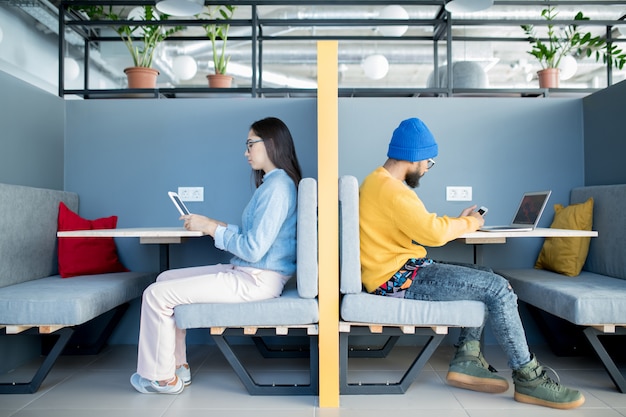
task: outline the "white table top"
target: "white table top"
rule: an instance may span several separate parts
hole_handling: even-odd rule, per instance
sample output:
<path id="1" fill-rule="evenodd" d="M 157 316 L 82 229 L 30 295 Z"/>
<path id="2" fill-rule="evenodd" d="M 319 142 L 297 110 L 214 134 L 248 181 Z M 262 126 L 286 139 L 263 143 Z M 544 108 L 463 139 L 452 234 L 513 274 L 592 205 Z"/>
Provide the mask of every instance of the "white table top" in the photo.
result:
<path id="1" fill-rule="evenodd" d="M 535 237 L 598 237 L 598 231 L 589 231 L 562 229 L 544 228 L 537 228 L 531 231 L 479 231 L 468 233 L 458 238 L 468 244 L 495 243 L 502 243 L 506 242 L 506 238 Z"/>
<path id="2" fill-rule="evenodd" d="M 198 231 L 189 231 L 181 227 L 144 227 L 140 228 L 127 228 L 107 229 L 85 230 L 65 231 L 57 232 L 57 237 L 140 237 L 140 243 L 181 243 L 183 238 L 204 236 L 202 232 Z"/>
<path id="3" fill-rule="evenodd" d="M 57 237 L 139 237 L 141 243 L 180 243 L 183 238 L 204 236 L 201 231 L 189 231 L 179 227 L 144 227 L 142 228 L 125 228 L 109 229 L 81 230 L 57 232 Z M 598 231 L 588 231 L 561 229 L 545 228 L 536 228 L 535 230 L 529 231 L 503 231 L 493 232 L 479 231 L 468 233 L 458 238 L 468 244 L 478 244 L 505 243 L 507 238 L 536 237 L 598 237 Z"/>

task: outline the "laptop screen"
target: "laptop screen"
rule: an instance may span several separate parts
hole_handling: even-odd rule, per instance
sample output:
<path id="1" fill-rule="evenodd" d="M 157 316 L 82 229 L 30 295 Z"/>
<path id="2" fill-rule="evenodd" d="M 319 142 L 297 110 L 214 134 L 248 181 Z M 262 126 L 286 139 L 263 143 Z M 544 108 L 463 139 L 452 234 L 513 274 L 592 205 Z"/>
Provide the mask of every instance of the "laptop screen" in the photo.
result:
<path id="1" fill-rule="evenodd" d="M 544 209 L 551 191 L 539 192 L 525 193 L 521 201 L 512 223 L 515 225 L 529 225 L 531 226 L 536 224 Z"/>

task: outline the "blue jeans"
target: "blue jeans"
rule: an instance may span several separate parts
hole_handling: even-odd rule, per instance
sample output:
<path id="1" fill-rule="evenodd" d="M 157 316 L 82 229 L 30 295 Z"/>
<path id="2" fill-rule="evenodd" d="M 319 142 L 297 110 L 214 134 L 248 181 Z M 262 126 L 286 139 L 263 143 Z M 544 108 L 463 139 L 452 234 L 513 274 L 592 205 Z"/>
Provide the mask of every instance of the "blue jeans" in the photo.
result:
<path id="1" fill-rule="evenodd" d="M 440 262 L 436 262 L 431 265 L 420 268 L 411 286 L 406 290 L 404 298 L 428 301 L 444 301 L 465 300 L 480 301 L 485 304 L 485 324 L 489 319 L 496 339 L 507 355 L 509 367 L 515 370 L 528 363 L 531 358 L 524 331 L 519 314 L 516 295 L 506 279 L 494 273 L 491 269 L 475 265 L 465 264 L 452 264 Z M 459 344 L 473 340 L 480 341 L 484 326 L 474 328 L 463 328 L 459 340 Z"/>

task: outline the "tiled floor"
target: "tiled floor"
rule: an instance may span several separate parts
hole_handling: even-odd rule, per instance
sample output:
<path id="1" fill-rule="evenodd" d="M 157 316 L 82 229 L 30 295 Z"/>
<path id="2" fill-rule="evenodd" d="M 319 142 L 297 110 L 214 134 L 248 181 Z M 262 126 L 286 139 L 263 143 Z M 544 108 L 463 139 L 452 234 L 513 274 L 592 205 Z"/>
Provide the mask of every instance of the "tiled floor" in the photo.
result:
<path id="1" fill-rule="evenodd" d="M 198 416 L 243 417 L 381 417 L 393 413 L 393 417 L 465 416 L 478 417 L 509 417 L 588 416 L 599 417 L 626 416 L 626 394 L 620 394 L 598 361 L 587 357 L 555 357 L 546 347 L 532 347 L 540 361 L 555 369 L 563 382 L 582 389 L 587 400 L 581 408 L 569 411 L 560 411 L 518 403 L 512 399 L 512 386 L 507 393 L 496 395 L 472 392 L 447 386 L 444 381 L 448 363 L 454 348 L 447 346 L 441 346 L 406 394 L 400 395 L 341 396 L 339 408 L 320 408 L 316 396 L 250 396 L 217 349 L 212 346 L 190 346 L 189 360 L 192 366 L 193 382 L 180 396 L 144 395 L 135 392 L 128 381 L 135 368 L 136 346 L 116 345 L 107 348 L 97 356 L 66 356 L 61 358 L 37 393 L 26 395 L 0 395 L 0 417 L 90 417 L 133 416 L 194 417 Z M 370 360 L 350 359 L 350 378 L 354 380 L 378 378 L 393 380 L 414 348 L 400 345 L 387 359 Z M 304 362 L 297 359 L 289 360 L 286 365 L 277 359 L 261 359 L 253 346 L 244 346 L 250 358 L 254 376 L 262 382 L 301 375 L 305 379 Z M 511 381 L 504 356 L 498 346 L 487 346 L 486 358 Z M 14 371 L 18 374 L 28 372 L 26 368 Z M 268 370 L 266 361 L 271 361 L 272 371 Z"/>

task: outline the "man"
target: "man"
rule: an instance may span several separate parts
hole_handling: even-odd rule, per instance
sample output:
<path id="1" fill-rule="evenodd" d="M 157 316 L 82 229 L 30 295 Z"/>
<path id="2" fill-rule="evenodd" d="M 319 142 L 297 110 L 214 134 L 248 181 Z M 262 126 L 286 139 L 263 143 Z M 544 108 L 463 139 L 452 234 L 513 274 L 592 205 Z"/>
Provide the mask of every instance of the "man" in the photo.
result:
<path id="1" fill-rule="evenodd" d="M 580 392 L 555 383 L 547 376 L 535 357 L 529 351 L 524 330 L 517 309 L 517 297 L 507 281 L 487 268 L 436 262 L 428 258 L 425 246 L 441 246 L 465 233 L 476 231 L 484 222 L 482 216 L 475 211 L 476 205 L 465 209 L 459 217 L 438 216 L 428 212 L 424 204 L 411 188 L 417 188 L 420 180 L 434 165 L 434 159 L 438 154 L 438 146 L 431 132 L 421 120 L 412 118 L 402 122 L 393 132 L 385 164 L 374 171 L 365 179 L 360 189 L 360 245 L 363 283 L 367 291 L 377 295 L 429 301 L 474 300 L 483 302 L 495 336 L 507 356 L 515 388 L 514 399 L 521 402 L 562 409 L 570 409 L 582 405 L 586 401 Z M 462 328 L 454 358 L 448 367 L 447 382 L 452 386 L 489 393 L 501 393 L 508 390 L 509 385 L 506 379 L 496 375 L 481 353 L 479 341 L 484 328 Z"/>

